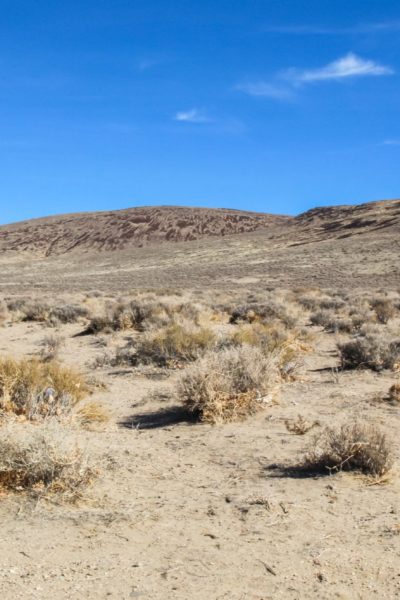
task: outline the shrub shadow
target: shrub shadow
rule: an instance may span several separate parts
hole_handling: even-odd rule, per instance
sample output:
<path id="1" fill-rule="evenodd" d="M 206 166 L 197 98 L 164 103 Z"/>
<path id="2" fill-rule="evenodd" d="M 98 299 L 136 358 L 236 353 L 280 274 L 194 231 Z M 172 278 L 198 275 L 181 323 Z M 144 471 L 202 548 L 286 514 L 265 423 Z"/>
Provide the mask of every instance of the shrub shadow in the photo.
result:
<path id="1" fill-rule="evenodd" d="M 156 429 L 179 424 L 182 423 L 193 424 L 199 421 L 196 415 L 188 411 L 183 407 L 178 405 L 169 407 L 156 411 L 137 414 L 134 415 L 125 419 L 119 423 L 120 426 L 130 429 Z"/>
<path id="2" fill-rule="evenodd" d="M 322 478 L 330 476 L 338 472 L 337 469 L 324 467 L 320 465 L 287 465 L 271 464 L 264 467 L 264 472 L 268 477 L 277 478 L 293 478 L 295 479 Z"/>

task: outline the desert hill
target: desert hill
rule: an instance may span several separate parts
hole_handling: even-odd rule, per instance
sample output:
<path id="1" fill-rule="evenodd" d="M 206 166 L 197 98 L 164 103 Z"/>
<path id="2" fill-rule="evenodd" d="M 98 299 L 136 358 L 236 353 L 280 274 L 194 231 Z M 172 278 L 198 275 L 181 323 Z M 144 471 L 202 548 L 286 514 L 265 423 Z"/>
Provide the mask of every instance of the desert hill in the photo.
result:
<path id="1" fill-rule="evenodd" d="M 82 254 L 123 250 L 168 242 L 188 242 L 205 239 L 247 234 L 254 232 L 264 232 L 267 239 L 284 240 L 289 244 L 297 245 L 336 238 L 340 239 L 381 230 L 400 231 L 400 200 L 388 200 L 354 205 L 331 206 L 312 209 L 295 217 L 237 210 L 164 206 L 131 208 L 113 211 L 70 214 L 29 220 L 8 225 L 0 226 L 0 254 L 26 254 L 38 257 L 58 256 L 68 254 Z"/>
<path id="2" fill-rule="evenodd" d="M 60 255 L 72 252 L 76 253 L 120 250 L 131 247 L 141 247 L 151 243 L 190 241 L 215 236 L 221 236 L 244 233 L 292 222 L 291 217 L 235 210 L 201 208 L 158 206 L 160 207 L 145 207 L 103 212 L 70 214 L 30 220 L 0 227 L 0 253 L 9 252 L 27 252 L 33 255 L 43 256 Z"/>
<path id="3" fill-rule="evenodd" d="M 0 227 L 0 293 L 24 293 L 35 290 L 48 291 L 61 290 L 110 290 L 121 292 L 138 287 L 155 288 L 244 288 L 308 286 L 363 288 L 380 286 L 384 289 L 400 287 L 400 200 L 392 200 L 359 205 L 316 208 L 294 218 L 226 210 L 156 207 L 104 213 L 69 215 L 36 220 Z"/>
<path id="4" fill-rule="evenodd" d="M 389 228 L 400 229 L 400 200 L 387 200 L 367 203 L 356 205 L 351 205 L 331 206 L 312 209 L 296 217 L 296 228 L 311 235 L 313 239 L 316 237 L 338 237 L 343 238 L 358 234 L 380 230 Z"/>

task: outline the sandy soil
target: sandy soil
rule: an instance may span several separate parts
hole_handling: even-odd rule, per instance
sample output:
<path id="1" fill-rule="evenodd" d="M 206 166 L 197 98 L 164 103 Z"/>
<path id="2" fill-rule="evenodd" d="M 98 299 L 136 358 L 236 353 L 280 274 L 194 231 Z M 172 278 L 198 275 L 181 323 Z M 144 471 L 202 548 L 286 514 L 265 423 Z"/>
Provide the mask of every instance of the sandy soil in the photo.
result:
<path id="1" fill-rule="evenodd" d="M 356 599 L 400 597 L 400 546 L 399 479 L 396 467 L 387 484 L 371 485 L 367 478 L 351 474 L 304 478 L 287 477 L 270 467 L 275 464 L 294 464 L 315 430 L 301 437 L 288 432 L 283 421 L 300 415 L 323 426 L 344 423 L 357 416 L 383 427 L 393 440 L 397 459 L 400 451 L 399 438 L 400 408 L 375 400 L 377 393 L 384 394 L 397 377 L 389 372 L 376 373 L 365 371 L 336 373 L 331 369 L 337 366 L 336 335 L 324 333 L 315 327 L 315 350 L 305 356 L 304 374 L 299 381 L 283 385 L 279 403 L 242 423 L 214 426 L 188 422 L 170 395 L 178 372 L 170 371 L 164 376 L 122 368 L 103 367 L 93 371 L 92 361 L 101 351 L 93 337 L 71 337 L 81 329 L 81 325 L 63 325 L 60 332 L 67 340 L 59 358 L 67 364 L 77 366 L 107 385 L 107 390 L 96 390 L 94 398 L 108 406 L 113 418 L 103 431 L 77 431 L 76 435 L 101 466 L 101 473 L 84 501 L 75 507 L 43 500 L 35 504 L 17 495 L 1 497 L 0 590 L 3 599 L 107 599 L 227 599 L 231 600 L 302 599 Z M 18 357 L 34 355 L 49 328 L 36 323 L 15 323 L 0 330 L 0 353 Z"/>

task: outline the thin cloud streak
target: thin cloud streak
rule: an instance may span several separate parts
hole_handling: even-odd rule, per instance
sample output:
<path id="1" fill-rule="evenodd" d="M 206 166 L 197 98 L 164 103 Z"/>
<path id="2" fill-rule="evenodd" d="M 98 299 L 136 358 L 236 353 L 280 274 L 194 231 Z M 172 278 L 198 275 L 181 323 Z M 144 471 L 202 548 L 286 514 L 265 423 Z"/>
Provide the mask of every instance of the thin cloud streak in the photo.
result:
<path id="1" fill-rule="evenodd" d="M 383 65 L 375 61 L 362 58 L 353 53 L 348 54 L 320 68 L 300 70 L 292 68 L 277 74 L 272 82 L 264 81 L 249 82 L 237 85 L 236 89 L 252 96 L 270 98 L 276 100 L 289 100 L 294 99 L 296 91 L 301 87 L 308 84 L 333 81 L 339 81 L 348 79 L 364 77 L 393 75 L 394 71 L 391 67 Z"/>
<path id="2" fill-rule="evenodd" d="M 380 64 L 371 60 L 366 60 L 352 53 L 348 53 L 347 55 L 337 60 L 330 63 L 322 68 L 299 71 L 292 69 L 286 72 L 285 77 L 291 81 L 298 83 L 308 83 L 331 80 L 341 80 L 339 79 L 367 76 L 380 76 L 393 74 L 394 72 L 391 68 Z"/>
<path id="3" fill-rule="evenodd" d="M 195 108 L 185 111 L 180 111 L 175 114 L 174 120 L 179 122 L 194 123 L 210 123 L 211 119 L 197 109 Z"/>
<path id="4" fill-rule="evenodd" d="M 241 84 L 236 86 L 236 90 L 242 91 L 252 96 L 259 97 L 266 97 L 278 100 L 289 100 L 293 98 L 293 91 L 288 88 L 283 86 L 261 81 Z"/>

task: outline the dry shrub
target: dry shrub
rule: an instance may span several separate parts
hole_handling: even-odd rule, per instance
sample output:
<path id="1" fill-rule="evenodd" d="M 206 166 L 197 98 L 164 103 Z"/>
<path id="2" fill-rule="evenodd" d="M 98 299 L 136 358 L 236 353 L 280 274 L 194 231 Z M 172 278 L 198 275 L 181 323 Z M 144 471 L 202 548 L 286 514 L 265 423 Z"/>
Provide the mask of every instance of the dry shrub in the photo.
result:
<path id="1" fill-rule="evenodd" d="M 176 323 L 174 323 L 169 326 L 146 334 L 137 342 L 136 351 L 137 362 L 145 364 L 154 363 L 160 366 L 174 366 L 178 363 L 194 360 L 206 351 L 215 346 L 216 340 L 215 334 L 210 330 L 206 328 L 185 327 Z"/>
<path id="2" fill-rule="evenodd" d="M 8 310 L 13 313 L 16 313 L 16 319 L 28 322 L 40 322 L 52 325 L 74 323 L 83 318 L 88 316 L 88 312 L 86 308 L 75 304 L 63 304 L 52 306 L 47 302 L 38 299 L 32 300 L 21 298 L 18 298 L 8 301 Z"/>
<path id="3" fill-rule="evenodd" d="M 396 383 L 392 385 L 389 390 L 389 399 L 394 402 L 400 402 L 400 383 Z"/>
<path id="4" fill-rule="evenodd" d="M 10 358 L 0 358 L 0 411 L 22 415 L 29 419 L 43 418 L 54 415 L 61 415 L 69 412 L 75 404 L 87 395 L 88 389 L 83 377 L 72 369 L 62 366 L 55 362 L 43 363 L 36 359 L 28 360 L 17 360 Z"/>
<path id="5" fill-rule="evenodd" d="M 59 494 L 69 501 L 75 501 L 81 498 L 84 490 L 90 483 L 95 474 L 94 469 L 89 466 L 86 459 L 71 437 L 67 435 L 67 431 L 54 423 L 49 423 L 38 425 L 9 423 L 0 430 L 0 489 L 18 492 L 27 492 L 36 496 L 41 496 L 49 494 Z"/>
<path id="6" fill-rule="evenodd" d="M 328 328 L 329 324 L 335 317 L 334 312 L 329 310 L 319 310 L 310 315 L 310 323 L 316 326 L 320 326 L 324 328 Z"/>
<path id="7" fill-rule="evenodd" d="M 342 425 L 339 429 L 325 428 L 321 434 L 314 439 L 310 448 L 299 468 L 308 471 L 326 473 L 334 473 L 340 471 L 357 471 L 375 476 L 382 476 L 389 470 L 392 464 L 392 451 L 385 434 L 374 426 L 357 423 Z"/>
<path id="8" fill-rule="evenodd" d="M 155 310 L 154 304 L 142 304 L 137 301 L 133 300 L 128 302 L 121 301 L 115 304 L 105 305 L 103 314 L 94 315 L 91 319 L 87 328 L 83 333 L 86 334 L 97 334 L 101 332 L 108 333 L 115 331 L 121 331 L 133 329 L 140 331 L 144 330 L 144 323 L 151 315 Z"/>
<path id="9" fill-rule="evenodd" d="M 110 421 L 110 415 L 102 405 L 96 402 L 90 402 L 81 407 L 76 411 L 75 416 L 81 426 L 85 428 L 91 428 L 98 425 L 103 425 Z"/>
<path id="10" fill-rule="evenodd" d="M 320 305 L 320 297 L 315 295 L 316 294 L 304 294 L 297 297 L 297 301 L 301 306 L 307 310 L 317 310 Z"/>
<path id="11" fill-rule="evenodd" d="M 51 308 L 48 319 L 52 324 L 63 323 L 61 324 L 75 323 L 82 319 L 88 317 L 88 312 L 87 308 L 78 305 L 72 304 L 64 304 Z"/>
<path id="12" fill-rule="evenodd" d="M 352 311 L 349 313 L 338 314 L 331 310 L 320 310 L 310 315 L 310 324 L 323 327 L 327 332 L 342 333 L 357 333 L 364 324 L 371 321 L 371 314 Z"/>
<path id="13" fill-rule="evenodd" d="M 44 338 L 41 343 L 42 347 L 40 354 L 42 360 L 46 362 L 53 361 L 58 357 L 59 352 L 61 348 L 65 342 L 64 338 L 54 335 L 49 335 Z"/>
<path id="14" fill-rule="evenodd" d="M 319 299 L 317 302 L 318 305 L 321 310 L 330 310 L 337 311 L 341 309 L 345 306 L 345 303 L 343 299 L 339 297 L 331 297 L 327 296 Z"/>
<path id="15" fill-rule="evenodd" d="M 108 315 L 96 315 L 91 318 L 87 328 L 82 332 L 82 335 L 96 335 L 99 333 L 111 333 L 114 329 L 114 323 L 112 318 Z"/>
<path id="16" fill-rule="evenodd" d="M 392 340 L 382 335 L 368 335 L 364 336 L 359 336 L 347 342 L 338 345 L 341 361 L 342 368 L 350 369 L 361 368 L 367 368 L 377 371 L 384 369 L 396 369 L 400 363 L 400 340 Z"/>
<path id="17" fill-rule="evenodd" d="M 50 306 L 46 303 L 39 300 L 32 301 L 28 301 L 23 305 L 20 306 L 19 310 L 22 314 L 22 321 L 31 322 L 44 322 L 48 321 L 50 313 Z"/>
<path id="18" fill-rule="evenodd" d="M 115 330 L 125 330 L 130 329 L 143 330 L 145 320 L 150 316 L 152 308 L 151 304 L 145 305 L 141 304 L 136 301 L 131 301 L 127 303 L 121 303 L 116 306 L 112 314 L 113 328 Z"/>
<path id="19" fill-rule="evenodd" d="M 272 321 L 281 321 L 286 327 L 291 328 L 295 326 L 299 317 L 294 311 L 290 311 L 287 304 L 272 301 L 267 304 L 251 303 L 237 307 L 230 312 L 230 324 L 236 324 L 242 322 L 252 323 L 257 322 L 268 323 Z"/>
<path id="20" fill-rule="evenodd" d="M 171 318 L 174 314 L 180 317 L 198 325 L 201 323 L 199 321 L 202 310 L 205 308 L 198 304 L 186 302 L 181 303 L 174 305 L 168 305 L 169 315 Z M 164 302 L 163 306 L 167 309 L 167 305 Z"/>
<path id="21" fill-rule="evenodd" d="M 244 325 L 238 328 L 231 336 L 231 341 L 236 347 L 245 344 L 257 347 L 266 355 L 273 353 L 276 357 L 282 378 L 290 380 L 294 378 L 297 372 L 302 365 L 300 355 L 310 349 L 308 335 L 300 330 L 289 330 L 283 327 L 281 323 L 277 322 L 267 325 L 260 323 L 254 323 L 250 325 Z"/>
<path id="22" fill-rule="evenodd" d="M 6 306 L 8 311 L 12 313 L 20 312 L 26 304 L 27 302 L 26 298 L 10 297 L 12 298 L 6 298 Z"/>
<path id="23" fill-rule="evenodd" d="M 395 306 L 391 300 L 387 299 L 375 299 L 371 301 L 371 305 L 375 312 L 378 321 L 383 324 L 387 324 L 389 320 L 395 316 L 396 310 Z"/>
<path id="24" fill-rule="evenodd" d="M 239 420 L 260 410 L 267 399 L 272 400 L 278 388 L 278 370 L 275 357 L 271 355 L 267 358 L 257 347 L 243 346 L 236 348 L 227 348 L 216 351 L 211 351 L 184 371 L 177 385 L 177 393 L 186 408 L 197 416 L 201 421 L 211 423 L 219 423 Z"/>
<path id="25" fill-rule="evenodd" d="M 291 433 L 298 435 L 304 435 L 314 427 L 319 426 L 319 422 L 317 421 L 310 422 L 305 419 L 300 415 L 298 415 L 297 419 L 290 421 L 285 419 L 285 425 L 287 430 Z"/>

